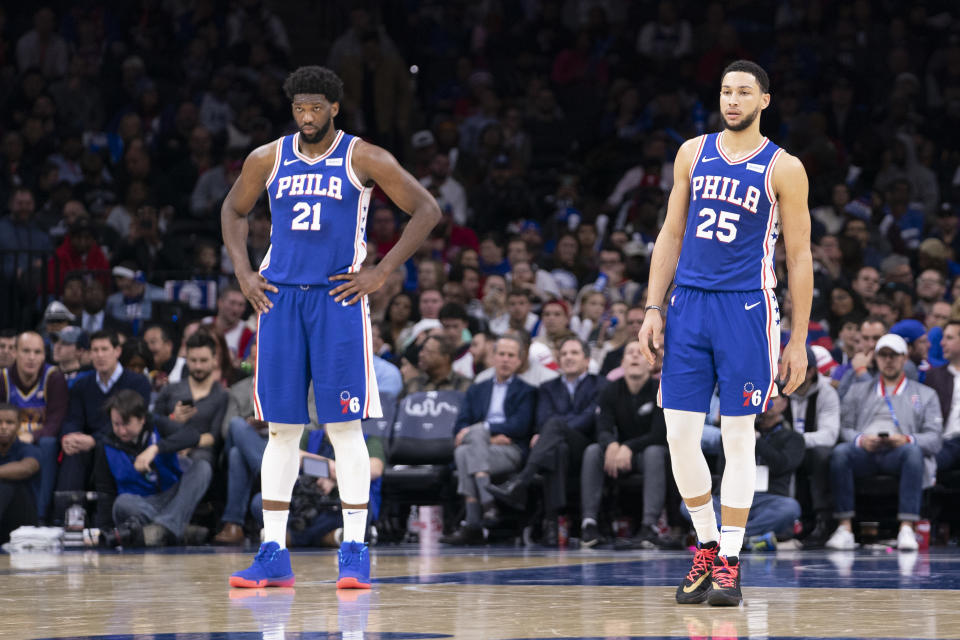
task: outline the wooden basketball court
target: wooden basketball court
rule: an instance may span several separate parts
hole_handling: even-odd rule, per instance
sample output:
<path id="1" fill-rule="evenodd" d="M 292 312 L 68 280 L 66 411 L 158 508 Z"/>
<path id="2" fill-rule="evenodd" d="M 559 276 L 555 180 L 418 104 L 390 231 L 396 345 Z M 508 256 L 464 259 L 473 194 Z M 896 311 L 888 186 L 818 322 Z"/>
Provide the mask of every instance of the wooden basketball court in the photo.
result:
<path id="1" fill-rule="evenodd" d="M 551 551 L 532 548 L 447 549 L 417 545 L 375 547 L 371 553 L 375 583 L 371 592 L 336 592 L 336 550 L 294 552 L 297 585 L 291 589 L 235 590 L 226 586 L 229 573 L 250 563 L 252 551 L 184 548 L 160 553 L 70 551 L 59 554 L 0 555 L 2 581 L 0 638 L 96 638 L 152 640 L 277 640 L 457 638 L 461 639 L 622 638 L 960 638 L 960 553 L 953 549 L 928 553 L 901 554 L 886 550 L 847 552 L 791 552 L 743 556 L 745 605 L 735 609 L 675 605 L 674 586 L 689 568 L 690 554 L 678 552 Z"/>

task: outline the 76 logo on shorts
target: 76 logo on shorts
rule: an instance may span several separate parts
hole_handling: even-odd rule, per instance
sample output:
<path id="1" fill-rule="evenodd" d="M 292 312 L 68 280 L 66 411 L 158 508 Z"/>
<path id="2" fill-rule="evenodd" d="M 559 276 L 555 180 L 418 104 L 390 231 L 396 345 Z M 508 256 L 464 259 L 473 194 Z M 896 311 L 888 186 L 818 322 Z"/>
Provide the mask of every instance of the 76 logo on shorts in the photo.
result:
<path id="1" fill-rule="evenodd" d="M 347 414 L 348 412 L 355 413 L 360 412 L 360 401 L 358 397 L 351 397 L 349 391 L 343 390 L 340 395 L 340 401 L 342 409 L 341 414 Z"/>
<path id="2" fill-rule="evenodd" d="M 748 405 L 759 406 L 762 401 L 762 391 L 754 387 L 753 383 L 747 382 L 744 386 L 742 394 L 744 399 L 742 407 L 747 407 Z"/>

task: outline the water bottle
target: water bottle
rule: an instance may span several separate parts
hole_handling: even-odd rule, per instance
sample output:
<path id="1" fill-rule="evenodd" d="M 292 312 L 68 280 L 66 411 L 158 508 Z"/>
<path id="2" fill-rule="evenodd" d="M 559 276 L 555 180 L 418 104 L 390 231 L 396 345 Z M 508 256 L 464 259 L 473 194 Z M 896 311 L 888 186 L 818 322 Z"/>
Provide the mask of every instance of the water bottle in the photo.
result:
<path id="1" fill-rule="evenodd" d="M 592 288 L 597 291 L 601 292 L 605 290 L 609 281 L 609 277 L 605 273 L 601 272 L 597 279 L 594 283 Z"/>
<path id="2" fill-rule="evenodd" d="M 75 502 L 66 510 L 65 521 L 65 529 L 68 531 L 77 531 L 82 532 L 85 524 L 85 511 L 82 505 L 76 502 Z"/>

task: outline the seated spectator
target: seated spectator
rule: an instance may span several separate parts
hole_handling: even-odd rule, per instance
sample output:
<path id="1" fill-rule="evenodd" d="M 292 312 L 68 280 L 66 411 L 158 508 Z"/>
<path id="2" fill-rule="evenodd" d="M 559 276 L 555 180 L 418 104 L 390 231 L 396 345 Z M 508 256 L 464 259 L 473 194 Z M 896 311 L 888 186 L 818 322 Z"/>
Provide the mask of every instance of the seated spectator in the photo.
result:
<path id="1" fill-rule="evenodd" d="M 863 266 L 857 272 L 852 282 L 851 287 L 860 297 L 864 302 L 868 304 L 874 301 L 880 289 L 881 283 L 881 279 L 879 271 L 875 268 L 871 266 Z"/>
<path id="2" fill-rule="evenodd" d="M 500 319 L 501 326 L 508 324 L 507 299 L 507 285 L 504 276 L 492 274 L 486 277 L 483 286 L 483 293 L 481 310 L 475 312 L 478 318 L 484 321 L 489 331 L 494 333 L 492 325 L 495 319 Z"/>
<path id="3" fill-rule="evenodd" d="M 398 367 L 385 359 L 377 355 L 373 355 L 372 361 L 379 392 L 397 397 L 401 392 L 403 388 L 403 379 L 400 371 Z"/>
<path id="4" fill-rule="evenodd" d="M 553 357 L 553 368 L 558 366 L 560 346 L 564 340 L 573 334 L 570 329 L 570 315 L 567 303 L 559 299 L 551 299 L 544 304 L 541 313 L 541 322 L 534 342 L 543 344 L 549 348 Z"/>
<path id="5" fill-rule="evenodd" d="M 470 335 L 468 329 L 469 317 L 465 308 L 461 305 L 453 303 L 447 303 L 440 309 L 439 319 L 443 327 L 443 334 L 454 350 L 453 370 L 465 378 L 472 379 L 474 375 L 473 357 L 470 351 Z"/>
<path id="6" fill-rule="evenodd" d="M 503 337 L 498 340 L 494 356 L 495 368 L 495 379 L 471 385 L 458 415 L 455 430 L 455 456 L 458 479 L 458 492 L 466 500 L 466 523 L 455 532 L 440 539 L 444 544 L 482 544 L 484 540 L 482 526 L 484 519 L 497 520 L 493 497 L 489 490 L 492 476 L 499 476 L 520 469 L 527 448 L 534 414 L 535 389 L 517 377 L 524 345 L 514 337 Z"/>
<path id="7" fill-rule="evenodd" d="M 520 330 L 532 335 L 540 319 L 531 311 L 532 304 L 527 292 L 521 289 L 512 288 L 507 296 L 507 311 L 499 316 L 489 319 L 491 332 L 501 337 L 509 329 Z"/>
<path id="8" fill-rule="evenodd" d="M 16 342 L 17 332 L 13 329 L 4 329 L 0 331 L 0 368 L 7 368 L 13 366 L 15 360 Z"/>
<path id="9" fill-rule="evenodd" d="M 916 280 L 916 289 L 917 303 L 915 306 L 915 311 L 919 317 L 927 315 L 930 311 L 935 303 L 944 301 L 947 283 L 944 274 L 935 269 L 924 269 L 919 275 Z"/>
<path id="10" fill-rule="evenodd" d="M 323 428 L 305 432 L 300 453 L 302 468 L 292 493 L 287 534 L 288 544 L 295 547 L 316 546 L 338 547 L 342 541 L 343 517 L 342 503 L 338 494 L 337 471 L 334 449 Z M 377 519 L 380 513 L 382 476 L 386 461 L 382 439 L 364 434 L 370 465 L 370 489 L 367 513 L 367 527 Z M 262 528 L 262 495 L 258 493 L 251 502 L 251 511 Z M 326 475 L 314 475 L 315 470 L 306 466 L 307 459 L 323 462 L 326 466 Z"/>
<path id="11" fill-rule="evenodd" d="M 71 387 L 78 376 L 82 374 L 94 370 L 89 363 L 88 350 L 88 341 L 86 333 L 78 327 L 70 326 L 51 336 L 53 344 L 53 360 L 57 367 L 63 375 L 68 386 Z"/>
<path id="12" fill-rule="evenodd" d="M 755 426 L 757 432 L 756 451 L 757 480 L 744 535 L 751 537 L 772 533 L 779 540 L 792 539 L 794 523 L 800 518 L 801 510 L 799 503 L 789 495 L 794 472 L 804 461 L 804 436 L 791 429 L 782 416 L 789 403 L 783 395 L 773 397 L 768 410 L 758 416 Z M 721 506 L 719 495 L 713 497 L 718 528 L 720 526 Z M 685 504 L 681 511 L 689 518 Z"/>
<path id="13" fill-rule="evenodd" d="M 146 282 L 143 272 L 136 272 L 125 266 L 118 266 L 113 268 L 112 273 L 115 277 L 118 291 L 107 298 L 105 308 L 107 316 L 130 326 L 134 335 L 139 335 L 143 328 L 142 324 L 150 319 L 152 314 L 152 302 L 165 300 L 165 295 L 162 289 Z"/>
<path id="14" fill-rule="evenodd" d="M 431 335 L 424 342 L 418 354 L 418 372 L 414 377 L 406 381 L 400 397 L 404 397 L 413 393 L 424 391 L 452 390 L 465 392 L 471 384 L 470 378 L 465 377 L 456 372 L 452 366 L 452 361 L 455 351 L 446 335 Z"/>
<path id="15" fill-rule="evenodd" d="M 900 479 L 898 519 L 901 523 L 897 544 L 899 550 L 917 550 L 913 524 L 919 519 L 923 486 L 931 484 L 935 453 L 940 449 L 943 424 L 939 401 L 934 390 L 906 377 L 904 370 L 908 351 L 907 343 L 899 335 L 887 334 L 877 342 L 875 349 L 879 376 L 854 385 L 843 399 L 841 414 L 841 443 L 835 448 L 831 458 L 831 476 L 838 527 L 826 544 L 829 549 L 851 549 L 855 546 L 852 525 L 854 513 L 854 479 L 885 473 L 898 475 Z"/>
<path id="16" fill-rule="evenodd" d="M 196 431 L 173 420 L 148 414 L 145 400 L 136 390 L 124 389 L 111 396 L 103 407 L 110 417 L 111 429 L 97 445 L 94 476 L 98 499 L 96 521 L 102 531 L 119 530 L 117 542 L 124 545 L 153 547 L 180 543 L 195 544 L 203 541 L 206 530 L 198 527 L 188 533 L 188 524 L 197 505 L 207 490 L 212 477 L 212 468 L 208 463 L 196 462 L 189 464 L 179 458 L 177 452 L 196 446 L 200 437 Z"/>
<path id="17" fill-rule="evenodd" d="M 470 350 L 473 360 L 473 369 L 474 375 L 476 375 L 492 366 L 495 339 L 489 332 L 479 332 L 473 334 L 470 346 Z"/>
<path id="18" fill-rule="evenodd" d="M 925 327 L 928 331 L 934 327 L 939 327 L 943 328 L 946 323 L 950 318 L 952 309 L 950 303 L 943 300 L 934 302 L 930 307 L 925 317 Z"/>
<path id="19" fill-rule="evenodd" d="M 667 486 L 667 456 L 666 429 L 662 410 L 657 407 L 658 381 L 652 378 L 650 365 L 642 355 L 640 344 L 634 340 L 626 345 L 623 358 L 624 377 L 606 386 L 599 395 L 597 418 L 597 442 L 589 445 L 584 452 L 581 486 L 582 508 L 582 541 L 585 546 L 592 546 L 599 542 L 598 520 L 605 477 L 616 478 L 636 472 L 643 472 L 643 511 L 641 524 L 636 536 L 641 546 L 654 547 L 662 542 L 655 526 L 665 505 Z"/>
<path id="20" fill-rule="evenodd" d="M 504 276 L 510 271 L 510 264 L 504 255 L 503 243 L 499 235 L 495 232 L 487 232 L 480 241 L 479 250 L 479 259 L 477 267 L 485 275 L 495 275 Z"/>
<path id="21" fill-rule="evenodd" d="M 612 246 L 606 246 L 599 252 L 599 274 L 595 282 L 584 285 L 578 293 L 578 297 L 584 295 L 590 288 L 603 292 L 609 302 L 624 302 L 629 306 L 637 303 L 643 289 L 642 285 L 629 279 L 626 274 L 625 256 L 622 250 Z"/>
<path id="22" fill-rule="evenodd" d="M 908 345 L 908 359 L 917 369 L 917 378 L 921 383 L 925 381 L 925 376 L 930 367 L 927 357 L 930 346 L 930 342 L 927 336 L 925 326 L 918 320 L 911 318 L 897 322 L 891 326 L 890 333 L 902 336 Z"/>
<path id="23" fill-rule="evenodd" d="M 880 338 L 887 333 L 888 326 L 882 318 L 875 316 L 870 316 L 861 324 L 860 333 L 859 352 L 845 365 L 838 367 L 835 371 L 834 376 L 840 375 L 837 391 L 842 400 L 853 384 L 874 380 L 878 372 L 876 360 L 876 346 Z M 916 380 L 917 376 L 916 367 L 908 358 L 904 365 L 904 370 L 908 378 Z"/>
<path id="24" fill-rule="evenodd" d="M 542 345 L 531 345 L 527 332 L 512 330 L 506 332 L 503 337 L 511 337 L 523 346 L 520 354 L 521 362 L 517 374 L 519 378 L 531 386 L 538 387 L 543 383 L 558 377 L 558 371 L 547 367 L 537 358 L 532 357 L 533 348 L 538 347 L 549 354 L 549 350 Z M 495 360 L 495 346 L 490 356 L 491 365 L 476 375 L 474 379 L 475 384 L 493 379 L 496 373 Z"/>
<path id="25" fill-rule="evenodd" d="M 121 349 L 120 363 L 124 368 L 152 379 L 153 367 L 154 367 L 152 354 L 143 339 L 138 337 L 131 337 L 124 342 Z"/>
<path id="26" fill-rule="evenodd" d="M 245 357 L 250 342 L 254 336 L 254 332 L 241 320 L 246 309 L 247 301 L 238 285 L 232 284 L 221 290 L 217 300 L 217 315 L 204 318 L 203 323 L 212 325 L 213 328 L 223 335 L 230 350 L 232 362 L 236 365 Z"/>
<path id="27" fill-rule="evenodd" d="M 583 295 L 575 306 L 574 314 L 570 322 L 571 330 L 580 338 L 589 343 L 591 335 L 599 325 L 606 307 L 606 299 L 602 291 L 590 290 Z M 572 235 L 567 237 L 572 239 Z"/>
<path id="28" fill-rule="evenodd" d="M 37 523 L 35 496 L 36 479 L 39 475 L 41 454 L 38 448 L 19 439 L 18 434 L 21 422 L 18 407 L 8 403 L 0 403 L 0 544 L 7 542 L 11 532 L 21 526 L 31 526 Z"/>
<path id="29" fill-rule="evenodd" d="M 111 330 L 116 332 L 128 330 L 126 323 L 107 315 L 105 308 L 106 296 L 104 285 L 96 278 L 86 281 L 84 289 L 84 308 L 80 322 L 81 328 L 89 335 L 105 329 Z"/>
<path id="30" fill-rule="evenodd" d="M 10 214 L 0 219 L 0 250 L 5 253 L 2 265 L 2 274 L 10 282 L 16 281 L 21 283 L 39 286 L 42 282 L 39 276 L 43 266 L 43 260 L 37 252 L 49 251 L 51 247 L 49 235 L 37 225 L 35 218 L 35 200 L 32 192 L 27 186 L 18 186 L 12 189 L 8 204 Z"/>
<path id="31" fill-rule="evenodd" d="M 816 356 L 812 347 L 807 346 L 808 365 L 804 381 L 789 398 L 789 405 L 784 411 L 784 422 L 804 437 L 805 451 L 800 468 L 801 474 L 798 478 L 797 495 L 803 497 L 809 496 L 809 504 L 815 515 L 815 526 L 805 538 L 804 545 L 809 548 L 821 547 L 826 541 L 830 533 L 833 506 L 830 488 L 830 457 L 834 446 L 838 441 L 840 425 L 840 399 L 829 378 L 818 371 Z"/>
<path id="32" fill-rule="evenodd" d="M 63 291 L 67 274 L 73 271 L 104 271 L 109 270 L 110 264 L 95 240 L 93 228 L 88 217 L 81 217 L 71 225 L 69 233 L 49 260 L 48 269 L 48 290 L 56 295 L 60 295 Z"/>
<path id="33" fill-rule="evenodd" d="M 104 404 L 109 396 L 123 389 L 132 389 L 142 396 L 146 404 L 150 400 L 150 384 L 147 377 L 125 370 L 119 362 L 121 348 L 117 335 L 109 331 L 98 331 L 90 337 L 90 354 L 94 372 L 90 375 L 78 377 L 70 389 L 67 415 L 62 425 L 61 447 L 63 454 L 56 490 L 65 491 L 86 490 L 93 463 L 93 452 L 95 445 L 111 432 L 109 416 L 103 409 Z"/>
<path id="34" fill-rule="evenodd" d="M 66 274 L 63 280 L 63 291 L 60 300 L 76 320 L 81 318 L 83 313 L 85 278 L 80 272 L 71 272 Z"/>
<path id="35" fill-rule="evenodd" d="M 557 546 L 557 518 L 567 507 L 567 483 L 569 478 L 578 478 L 584 451 L 595 438 L 595 420 L 598 398 L 605 381 L 597 375 L 588 373 L 589 358 L 586 343 L 572 335 L 562 343 L 560 349 L 560 369 L 563 376 L 544 383 L 538 390 L 535 426 L 536 433 L 532 436 L 530 454 L 525 465 L 519 474 L 502 485 L 496 485 L 488 488 L 495 498 L 515 509 L 522 510 L 527 507 L 527 490 L 537 473 L 544 477 L 544 524 L 543 545 Z"/>
<path id="36" fill-rule="evenodd" d="M 960 400 L 954 403 L 955 390 L 960 372 L 960 321 L 952 320 L 945 325 L 941 342 L 944 357 L 948 364 L 928 370 L 925 383 L 935 391 L 939 399 L 943 424 L 943 439 L 942 448 L 936 453 L 936 459 L 938 474 L 955 470 L 960 466 Z"/>
<path id="37" fill-rule="evenodd" d="M 188 377 L 184 380 L 168 385 L 161 390 L 156 400 L 154 412 L 185 425 L 200 434 L 196 448 L 189 454 L 193 464 L 205 463 L 212 468 L 215 462 L 215 452 L 221 441 L 223 419 L 228 401 L 228 394 L 222 385 L 217 383 L 214 373 L 218 365 L 216 357 L 219 348 L 214 338 L 204 331 L 198 331 L 186 341 L 186 354 Z"/>
<path id="38" fill-rule="evenodd" d="M 24 443 L 36 445 L 40 453 L 41 474 L 36 503 L 38 518 L 46 519 L 56 481 L 57 469 L 58 443 L 69 400 L 68 387 L 63 375 L 56 367 L 45 363 L 45 355 L 43 341 L 37 333 L 29 331 L 18 335 L 16 345 L 16 361 L 14 366 L 0 371 L 0 401 L 18 406 L 20 423 L 18 437 Z"/>
<path id="39" fill-rule="evenodd" d="M 414 308 L 412 296 L 406 292 L 400 292 L 390 300 L 384 315 L 384 322 L 385 340 L 393 345 L 394 351 L 399 352 L 409 336 L 411 335 L 414 324 L 420 319 Z"/>
<path id="40" fill-rule="evenodd" d="M 173 331 L 169 326 L 161 324 L 155 324 L 149 326 L 144 333 L 144 340 L 153 357 L 154 363 L 152 374 L 153 389 L 160 390 L 169 383 L 175 383 L 181 381 L 186 362 L 185 358 L 177 355 L 178 348 Z"/>
<path id="41" fill-rule="evenodd" d="M 626 345 L 630 343 L 625 343 L 620 346 L 611 350 L 607 351 L 603 358 L 600 368 L 600 374 L 606 376 L 620 367 Z M 636 305 L 626 310 L 625 320 L 626 334 L 631 337 L 637 335 L 642 324 L 645 313 L 643 306 L 636 306 Z"/>

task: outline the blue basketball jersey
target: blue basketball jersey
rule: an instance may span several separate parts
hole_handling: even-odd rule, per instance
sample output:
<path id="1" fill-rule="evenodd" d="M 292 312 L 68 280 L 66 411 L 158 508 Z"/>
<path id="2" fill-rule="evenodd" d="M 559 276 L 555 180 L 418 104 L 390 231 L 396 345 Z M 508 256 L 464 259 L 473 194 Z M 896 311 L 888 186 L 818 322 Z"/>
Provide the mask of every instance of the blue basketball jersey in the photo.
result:
<path id="1" fill-rule="evenodd" d="M 357 271 L 366 256 L 365 227 L 371 189 L 362 185 L 352 168 L 352 152 L 359 138 L 338 131 L 330 148 L 317 158 L 310 158 L 299 151 L 299 133 L 280 138 L 277 143 L 274 167 L 266 185 L 272 219 L 271 245 L 258 270 L 270 282 L 281 284 L 310 285 L 329 285 L 329 276 Z"/>
<path id="2" fill-rule="evenodd" d="M 6 401 L 20 409 L 20 423 L 19 434 L 39 432 L 43 427 L 46 419 L 46 386 L 48 378 L 55 368 L 48 364 L 44 364 L 39 373 L 37 381 L 32 388 L 25 392 L 21 391 L 13 382 L 10 370 L 5 368 L 0 371 L 8 397 Z"/>
<path id="3" fill-rule="evenodd" d="M 689 210 L 675 280 L 678 285 L 714 291 L 748 291 L 774 288 L 776 284 L 774 265 L 774 249 L 780 230 L 779 215 L 772 182 L 773 167 L 782 150 L 765 137 L 755 151 L 734 162 L 723 152 L 721 144 L 722 134 L 714 133 L 701 136 L 690 174 Z"/>

